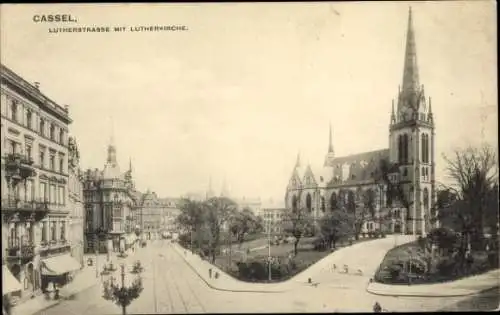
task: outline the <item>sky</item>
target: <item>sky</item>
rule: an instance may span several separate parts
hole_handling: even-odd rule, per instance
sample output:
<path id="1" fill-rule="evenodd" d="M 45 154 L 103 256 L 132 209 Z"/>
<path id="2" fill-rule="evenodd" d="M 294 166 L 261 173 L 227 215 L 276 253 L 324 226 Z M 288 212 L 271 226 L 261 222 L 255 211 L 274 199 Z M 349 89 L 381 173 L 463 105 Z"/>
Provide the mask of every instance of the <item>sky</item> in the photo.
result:
<path id="1" fill-rule="evenodd" d="M 82 168 L 102 168 L 106 159 L 106 148 L 113 134 L 121 169 L 126 170 L 131 158 L 137 189 L 144 191 L 149 189 L 164 197 L 174 197 L 190 192 L 205 192 L 211 176 L 214 192 L 220 191 L 224 179 L 231 196 L 282 199 L 298 153 L 303 163 L 321 165 L 328 148 L 328 129 L 332 123 L 334 151 L 338 157 L 387 147 L 391 105 L 402 79 L 408 7 L 412 6 L 420 79 L 427 97 L 431 96 L 436 128 L 436 169 L 438 181 L 446 182 L 445 164 L 441 154 L 451 154 L 454 149 L 489 142 L 497 148 L 498 115 L 497 110 L 496 10 L 494 1 L 439 2 L 322 3 L 140 4 L 61 5 L 35 4 L 1 5 L 0 10 L 1 62 L 30 82 L 38 81 L 42 92 L 61 105 L 68 104 L 71 119 L 70 133 L 76 137 L 80 152 Z M 49 28 L 90 26 L 152 26 L 156 25 L 186 25 L 187 31 L 83 33 L 50 33 Z M 56 14 L 71 14 L 78 22 L 62 23 L 34 23 L 33 15 Z"/>

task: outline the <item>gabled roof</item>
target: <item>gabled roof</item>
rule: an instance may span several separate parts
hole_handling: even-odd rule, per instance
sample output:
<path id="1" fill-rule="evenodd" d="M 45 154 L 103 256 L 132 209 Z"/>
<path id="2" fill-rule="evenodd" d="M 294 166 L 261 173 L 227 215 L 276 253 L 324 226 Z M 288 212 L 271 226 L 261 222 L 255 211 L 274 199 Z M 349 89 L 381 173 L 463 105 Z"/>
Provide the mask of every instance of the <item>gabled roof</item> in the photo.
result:
<path id="1" fill-rule="evenodd" d="M 333 175 L 333 171 L 332 167 L 326 166 L 317 166 L 311 168 L 315 181 L 319 187 L 325 187 L 330 180 L 332 179 Z"/>

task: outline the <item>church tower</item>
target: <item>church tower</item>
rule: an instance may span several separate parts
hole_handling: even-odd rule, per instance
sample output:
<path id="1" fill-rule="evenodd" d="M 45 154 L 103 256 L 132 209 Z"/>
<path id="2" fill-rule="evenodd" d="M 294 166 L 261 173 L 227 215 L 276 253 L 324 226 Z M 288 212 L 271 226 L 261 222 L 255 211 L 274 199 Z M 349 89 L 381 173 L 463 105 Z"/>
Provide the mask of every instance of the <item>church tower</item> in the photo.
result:
<path id="1" fill-rule="evenodd" d="M 329 131 L 329 142 L 327 155 L 325 157 L 324 166 L 331 166 L 333 165 L 335 156 L 334 151 L 332 135 L 333 136 L 331 123 L 330 122 Z"/>
<path id="2" fill-rule="evenodd" d="M 390 161 L 399 165 L 400 173 L 399 179 L 403 186 L 409 202 L 411 204 L 410 211 L 407 216 L 402 210 L 403 232 L 409 232 L 413 234 L 426 234 L 430 229 L 430 210 L 434 206 L 435 186 L 435 174 L 434 141 L 435 136 L 434 119 L 431 108 L 431 99 L 425 100 L 424 86 L 420 84 L 419 77 L 415 36 L 412 11 L 410 6 L 407 26 L 402 85 L 398 92 L 396 111 L 395 112 L 393 100 L 390 124 L 389 142 Z"/>

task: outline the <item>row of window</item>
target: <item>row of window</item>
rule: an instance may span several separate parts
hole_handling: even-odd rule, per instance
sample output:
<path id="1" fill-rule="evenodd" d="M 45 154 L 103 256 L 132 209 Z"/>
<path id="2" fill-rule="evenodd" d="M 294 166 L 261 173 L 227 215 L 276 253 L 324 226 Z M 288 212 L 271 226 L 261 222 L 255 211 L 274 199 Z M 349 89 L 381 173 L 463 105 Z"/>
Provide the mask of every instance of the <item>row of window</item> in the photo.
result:
<path id="1" fill-rule="evenodd" d="M 47 243 L 51 241 L 53 242 L 60 241 L 65 241 L 67 236 L 66 226 L 67 222 L 65 221 L 52 221 L 48 222 L 42 222 L 42 227 L 40 232 L 38 225 L 22 222 L 13 224 L 9 230 L 9 236 L 8 243 L 10 247 L 18 247 L 24 245 L 34 245 L 35 238 L 36 233 L 41 232 L 40 241 Z M 59 222 L 59 228 L 58 228 L 57 224 Z"/>
<path id="2" fill-rule="evenodd" d="M 63 128 L 59 127 L 54 123 L 46 123 L 46 119 L 41 117 L 37 120 L 34 113 L 31 109 L 25 109 L 21 106 L 17 100 L 11 100 L 10 107 L 10 119 L 15 122 L 23 125 L 27 128 L 34 131 L 39 133 L 42 137 L 48 137 L 49 139 L 62 145 L 65 145 L 66 141 L 66 132 Z M 36 121 L 38 121 L 38 129 L 36 126 Z"/>
<path id="3" fill-rule="evenodd" d="M 36 196 L 34 180 L 26 180 L 25 185 L 17 185 L 9 192 L 14 195 L 15 199 L 22 200 L 27 202 L 36 201 L 43 201 L 51 204 L 66 205 L 66 199 L 65 186 L 61 185 L 51 184 L 44 182 L 39 182 L 39 192 L 38 196 Z"/>
<path id="4" fill-rule="evenodd" d="M 47 160 L 47 149 L 44 145 L 39 145 L 39 149 L 38 162 L 40 168 L 48 169 L 52 171 L 61 173 L 65 173 L 65 154 L 60 152 L 58 154 L 54 149 L 49 149 L 49 156 Z M 6 139 L 6 147 L 8 148 L 8 152 L 12 154 L 21 154 L 30 160 L 34 160 L 32 144 L 28 143 L 25 143 L 24 152 L 23 154 L 21 147 L 21 144 L 13 140 Z"/>

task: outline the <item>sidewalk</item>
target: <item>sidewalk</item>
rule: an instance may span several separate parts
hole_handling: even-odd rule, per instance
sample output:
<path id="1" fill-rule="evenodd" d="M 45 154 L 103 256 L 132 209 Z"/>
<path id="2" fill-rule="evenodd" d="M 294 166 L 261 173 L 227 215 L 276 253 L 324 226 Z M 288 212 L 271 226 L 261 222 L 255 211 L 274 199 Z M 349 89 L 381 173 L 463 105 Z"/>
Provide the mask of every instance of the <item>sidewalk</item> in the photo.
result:
<path id="1" fill-rule="evenodd" d="M 481 275 L 473 276 L 450 282 L 434 284 L 399 285 L 391 285 L 372 282 L 367 286 L 366 291 L 374 295 L 393 296 L 426 297 L 455 297 L 475 295 L 482 291 L 500 286 L 500 268 Z"/>
<path id="2" fill-rule="evenodd" d="M 101 283 L 101 276 L 96 277 L 96 267 L 99 268 L 99 272 L 102 271 L 104 263 L 107 259 L 107 254 L 99 254 L 97 266 L 95 261 L 96 255 L 94 254 L 86 254 L 84 257 L 84 266 L 81 270 L 77 272 L 72 282 L 66 285 L 60 289 L 60 300 L 46 300 L 44 293 L 12 308 L 12 315 L 30 315 L 50 308 L 66 300 L 71 299 L 78 293 L 90 288 Z M 117 258 L 115 254 L 111 254 L 110 257 L 114 264 L 118 264 L 122 262 L 129 264 L 134 260 L 134 254 L 129 254 L 128 258 Z M 93 266 L 87 266 L 87 258 L 92 258 L 94 263 Z"/>
<path id="3" fill-rule="evenodd" d="M 184 249 L 177 244 L 173 244 L 174 248 L 200 277 L 206 282 L 208 286 L 216 290 L 238 292 L 262 292 L 271 293 L 284 292 L 311 284 L 307 283 L 310 277 L 313 285 L 324 284 L 328 285 L 332 282 L 338 281 L 338 272 L 332 273 L 331 269 L 334 263 L 340 268 L 345 264 L 349 266 L 349 275 L 355 276 L 359 268 L 364 276 L 363 278 L 368 278 L 372 276 L 388 250 L 394 247 L 394 240 L 391 236 L 387 238 L 367 241 L 342 248 L 328 255 L 290 279 L 279 283 L 251 283 L 238 280 L 229 275 L 215 266 L 186 250 L 184 255 Z M 400 245 L 412 241 L 412 236 L 398 236 L 397 244 Z M 219 279 L 210 279 L 208 273 L 209 268 L 212 268 L 213 273 L 219 272 Z M 364 282 L 359 288 L 365 288 L 366 282 Z"/>
<path id="4" fill-rule="evenodd" d="M 256 293 L 275 293 L 286 292 L 292 288 L 289 283 L 287 286 L 282 283 L 273 283 L 269 284 L 244 282 L 236 279 L 226 273 L 188 250 L 185 250 L 177 244 L 172 244 L 172 248 L 180 255 L 193 270 L 207 285 L 213 289 L 221 291 Z M 209 278 L 209 269 L 212 268 L 212 278 Z M 214 278 L 215 271 L 219 273 L 218 279 Z"/>

